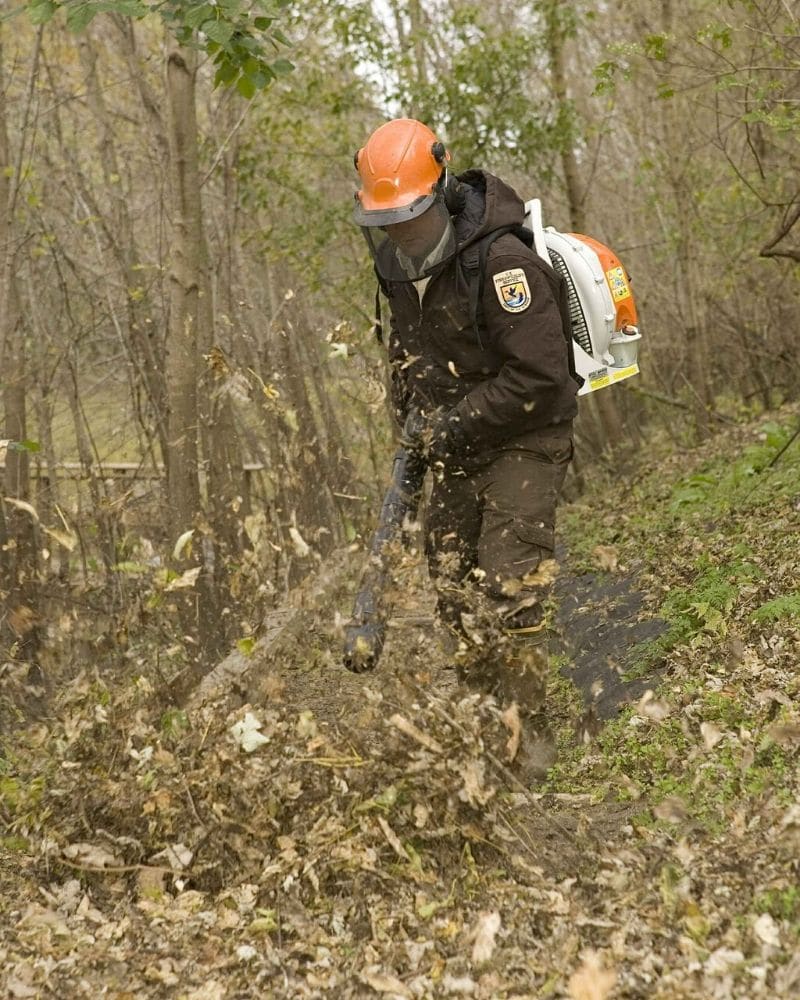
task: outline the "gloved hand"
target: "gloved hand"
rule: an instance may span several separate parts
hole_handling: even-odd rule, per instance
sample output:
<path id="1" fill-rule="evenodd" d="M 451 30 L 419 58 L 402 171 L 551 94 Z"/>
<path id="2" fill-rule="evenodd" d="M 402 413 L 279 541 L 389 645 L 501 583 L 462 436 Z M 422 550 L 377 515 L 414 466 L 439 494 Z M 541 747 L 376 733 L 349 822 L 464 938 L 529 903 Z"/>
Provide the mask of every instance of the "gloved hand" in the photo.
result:
<path id="1" fill-rule="evenodd" d="M 460 418 L 455 409 L 440 406 L 427 411 L 417 407 L 411 407 L 406 418 L 401 439 L 403 446 L 410 450 L 419 452 L 430 462 L 446 462 L 463 455 L 467 450 L 467 442 L 461 424 Z"/>

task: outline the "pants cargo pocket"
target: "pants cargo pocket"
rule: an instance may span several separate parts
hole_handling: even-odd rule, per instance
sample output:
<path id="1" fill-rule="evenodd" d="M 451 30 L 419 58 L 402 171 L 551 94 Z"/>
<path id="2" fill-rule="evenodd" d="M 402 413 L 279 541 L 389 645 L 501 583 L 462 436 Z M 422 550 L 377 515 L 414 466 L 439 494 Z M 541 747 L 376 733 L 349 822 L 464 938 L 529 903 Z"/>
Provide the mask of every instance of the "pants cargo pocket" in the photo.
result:
<path id="1" fill-rule="evenodd" d="M 479 548 L 479 566 L 485 573 L 483 584 L 486 594 L 497 599 L 507 599 L 525 587 L 525 581 L 535 573 L 543 560 L 552 558 L 554 549 L 554 526 L 542 520 L 522 520 L 517 518 L 487 517 Z"/>

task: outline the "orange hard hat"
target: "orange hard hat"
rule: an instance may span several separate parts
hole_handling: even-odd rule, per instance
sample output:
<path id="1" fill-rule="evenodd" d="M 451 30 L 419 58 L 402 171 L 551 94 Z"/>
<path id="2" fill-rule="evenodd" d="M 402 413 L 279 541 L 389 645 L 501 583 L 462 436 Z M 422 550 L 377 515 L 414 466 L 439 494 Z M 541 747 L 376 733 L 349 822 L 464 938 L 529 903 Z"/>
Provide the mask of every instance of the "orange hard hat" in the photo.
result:
<path id="1" fill-rule="evenodd" d="M 430 207 L 435 198 L 438 186 L 450 154 L 427 126 L 417 120 L 401 118 L 389 121 L 376 130 L 356 155 L 355 164 L 363 186 L 356 194 L 355 221 L 362 226 L 385 226 L 415 218 Z"/>

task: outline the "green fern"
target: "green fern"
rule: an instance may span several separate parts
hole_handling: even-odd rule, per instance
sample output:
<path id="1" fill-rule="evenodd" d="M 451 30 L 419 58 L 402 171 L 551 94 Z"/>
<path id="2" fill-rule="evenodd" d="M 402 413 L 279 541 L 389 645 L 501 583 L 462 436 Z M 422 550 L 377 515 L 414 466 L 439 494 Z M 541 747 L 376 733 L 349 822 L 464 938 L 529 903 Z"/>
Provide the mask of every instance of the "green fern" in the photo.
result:
<path id="1" fill-rule="evenodd" d="M 787 594 L 782 595 L 760 606 L 752 615 L 753 621 L 763 625 L 781 620 L 800 621 L 800 591 L 794 591 Z"/>

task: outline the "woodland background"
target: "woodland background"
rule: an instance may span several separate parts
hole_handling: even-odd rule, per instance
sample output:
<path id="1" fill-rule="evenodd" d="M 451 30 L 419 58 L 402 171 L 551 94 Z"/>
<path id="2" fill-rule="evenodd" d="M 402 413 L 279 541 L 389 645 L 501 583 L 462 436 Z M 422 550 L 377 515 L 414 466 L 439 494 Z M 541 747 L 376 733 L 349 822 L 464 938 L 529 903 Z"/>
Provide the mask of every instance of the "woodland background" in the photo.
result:
<path id="1" fill-rule="evenodd" d="M 788 0 L 629 0 L 616 4 L 439 0 L 279 3 L 244 0 L 0 0 L 0 370 L 4 480 L 0 502 L 0 993 L 15 998 L 397 998 L 711 1000 L 800 996 L 800 461 L 798 384 L 800 299 L 800 16 Z M 542 786 L 523 788 L 506 765 L 520 730 L 490 699 L 464 695 L 430 618 L 433 594 L 415 546 L 395 565 L 395 617 L 378 671 L 365 677 L 343 669 L 341 640 L 394 452 L 383 353 L 372 332 L 375 285 L 363 240 L 351 222 L 354 153 L 377 124 L 400 113 L 422 117 L 448 141 L 456 170 L 482 165 L 543 202 L 546 223 L 594 235 L 617 250 L 633 279 L 643 334 L 640 377 L 582 399 L 574 461 L 562 510 L 548 704 L 560 756 Z"/>
<path id="2" fill-rule="evenodd" d="M 457 172 L 477 164 L 505 177 L 524 195 L 542 198 L 546 224 L 593 235 L 615 248 L 632 276 L 644 333 L 641 377 L 583 404 L 571 497 L 593 478 L 631 464 L 658 439 L 681 449 L 718 428 L 797 397 L 800 311 L 800 49 L 797 12 L 783 0 L 625 2 L 618 4 L 436 0 L 283 3 L 5 0 L 0 30 L 0 338 L 5 479 L 0 514 L 4 660 L 46 666 L 59 639 L 84 624 L 108 655 L 127 655 L 147 634 L 168 651 L 169 673 L 202 669 L 237 641 L 246 650 L 264 613 L 334 549 L 369 537 L 393 449 L 382 350 L 372 332 L 374 285 L 362 238 L 350 221 L 354 152 L 381 121 L 402 114 L 422 118 L 447 140 Z"/>

